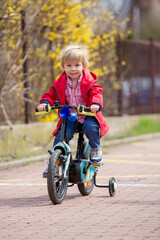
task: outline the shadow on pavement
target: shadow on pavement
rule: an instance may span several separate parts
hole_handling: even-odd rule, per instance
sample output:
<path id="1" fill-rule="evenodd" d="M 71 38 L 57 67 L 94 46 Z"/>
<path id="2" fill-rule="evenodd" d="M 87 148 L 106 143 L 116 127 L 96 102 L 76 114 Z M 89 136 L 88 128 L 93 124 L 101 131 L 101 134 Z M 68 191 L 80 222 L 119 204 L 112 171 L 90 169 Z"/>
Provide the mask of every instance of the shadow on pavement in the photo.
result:
<path id="1" fill-rule="evenodd" d="M 45 206 L 53 205 L 48 196 L 49 195 L 45 195 L 45 196 L 34 197 L 30 197 L 14 198 L 0 199 L 0 205 L 2 208 L 2 206 L 19 207 L 47 207 Z M 74 194 L 70 195 L 66 195 L 65 199 L 63 200 L 66 201 L 71 200 L 78 197 L 78 198 L 82 197 L 84 197 L 79 194 Z"/>
<path id="2" fill-rule="evenodd" d="M 37 207 L 43 206 L 41 207 L 49 205 L 49 199 L 47 195 L 46 196 L 34 197 L 30 197 L 14 198 L 0 199 L 0 206 L 4 206 L 17 207 L 23 207 L 27 206 L 34 207 L 39 206 Z"/>

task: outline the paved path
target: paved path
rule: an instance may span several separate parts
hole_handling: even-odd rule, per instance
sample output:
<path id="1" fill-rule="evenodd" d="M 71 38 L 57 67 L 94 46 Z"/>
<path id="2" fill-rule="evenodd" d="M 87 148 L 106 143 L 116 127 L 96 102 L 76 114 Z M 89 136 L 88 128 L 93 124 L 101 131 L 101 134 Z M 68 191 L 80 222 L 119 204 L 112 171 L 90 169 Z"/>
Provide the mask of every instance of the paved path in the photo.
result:
<path id="1" fill-rule="evenodd" d="M 106 184 L 111 176 L 116 177 L 118 184 L 118 189 L 116 194 L 113 198 L 109 197 L 108 189 L 96 188 L 95 186 L 90 196 L 84 197 L 79 193 L 77 187 L 68 188 L 67 196 L 61 205 L 52 205 L 47 194 L 46 180 L 41 178 L 42 173 L 46 165 L 45 161 L 21 167 L 0 171 L 0 239 L 14 240 L 43 239 L 68 240 L 90 239 L 141 240 L 145 239 L 160 240 L 160 139 L 152 139 L 144 141 L 141 141 L 104 149 L 105 155 L 104 154 L 105 165 L 99 170 L 97 182 Z"/>

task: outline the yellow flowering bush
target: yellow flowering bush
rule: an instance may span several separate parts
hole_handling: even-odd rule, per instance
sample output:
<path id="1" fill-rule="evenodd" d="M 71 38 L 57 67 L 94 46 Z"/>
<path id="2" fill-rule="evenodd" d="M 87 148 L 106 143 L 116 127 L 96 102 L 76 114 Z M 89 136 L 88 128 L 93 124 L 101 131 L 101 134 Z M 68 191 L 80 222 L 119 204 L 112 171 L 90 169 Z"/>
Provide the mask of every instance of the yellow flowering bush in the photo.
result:
<path id="1" fill-rule="evenodd" d="M 23 64 L 26 59 L 28 60 L 28 69 L 25 77 L 29 83 L 29 92 L 32 97 L 31 102 L 36 106 L 41 96 L 51 85 L 56 79 L 62 71 L 60 65 L 59 56 L 63 47 L 67 45 L 76 43 L 88 46 L 90 65 L 90 70 L 94 71 L 98 76 L 100 81 L 104 86 L 106 83 L 109 88 L 119 88 L 116 77 L 116 61 L 117 61 L 115 49 L 117 34 L 124 38 L 124 30 L 125 21 L 117 22 L 114 15 L 106 9 L 102 12 L 99 7 L 101 3 L 100 1 L 92 0 L 85 1 L 81 0 L 32 0 L 2 0 L 0 4 L 1 9 L 0 33 L 1 31 L 0 40 L 1 46 L 4 54 L 7 58 L 9 69 L 4 82 L 3 87 L 7 88 L 9 85 L 12 89 L 14 99 L 14 90 L 19 96 L 19 112 L 24 112 L 21 110 L 24 106 L 22 94 L 23 92 L 23 83 L 24 77 L 23 68 Z M 25 28 L 22 30 L 22 13 L 25 13 Z M 14 105 L 14 101 L 10 101 L 10 108 Z M 26 43 L 26 50 L 22 49 Z M 122 61 L 122 67 L 126 63 Z"/>

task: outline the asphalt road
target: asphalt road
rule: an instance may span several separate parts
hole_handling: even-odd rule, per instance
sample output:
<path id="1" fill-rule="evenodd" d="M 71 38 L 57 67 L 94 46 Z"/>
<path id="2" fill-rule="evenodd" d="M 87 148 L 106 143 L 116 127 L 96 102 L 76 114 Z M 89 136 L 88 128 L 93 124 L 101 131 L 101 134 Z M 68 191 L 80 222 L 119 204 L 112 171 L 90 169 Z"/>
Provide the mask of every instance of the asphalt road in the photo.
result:
<path id="1" fill-rule="evenodd" d="M 107 184 L 110 177 L 115 177 L 118 184 L 118 188 L 115 196 L 110 198 L 108 189 L 102 188 L 94 188 L 90 196 L 85 197 L 80 194 L 76 185 L 68 189 L 66 197 L 62 204 L 58 205 L 54 205 L 50 202 L 47 191 L 46 179 L 42 179 L 42 173 L 46 166 L 47 161 L 39 162 L 25 166 L 1 170 L 0 171 L 0 239 L 5 239 L 10 240 L 15 239 L 19 240 L 32 239 L 44 239 L 67 240 L 92 239 L 141 240 L 145 239 L 160 240 L 160 138 L 157 138 L 125 144 L 104 149 L 104 166 L 98 170 L 97 182 L 101 184 Z"/>

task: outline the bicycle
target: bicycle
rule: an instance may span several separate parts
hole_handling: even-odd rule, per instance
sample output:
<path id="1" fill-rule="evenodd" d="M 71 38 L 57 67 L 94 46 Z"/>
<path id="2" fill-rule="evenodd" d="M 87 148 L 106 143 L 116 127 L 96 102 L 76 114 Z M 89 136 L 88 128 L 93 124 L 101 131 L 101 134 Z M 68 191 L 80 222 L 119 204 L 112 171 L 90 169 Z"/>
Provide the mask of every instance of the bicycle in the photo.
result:
<path id="1" fill-rule="evenodd" d="M 46 112 L 38 112 L 37 107 L 35 110 L 37 115 L 47 113 L 55 109 L 60 109 L 59 114 L 62 119 L 61 126 L 60 142 L 54 146 L 53 152 L 49 150 L 50 155 L 48 169 L 47 184 L 48 192 L 50 199 L 53 204 L 60 204 L 65 198 L 67 192 L 67 188 L 77 184 L 79 190 L 82 195 L 85 196 L 89 195 L 91 193 L 94 186 L 99 187 L 109 188 L 109 193 L 112 198 L 114 196 L 117 188 L 115 178 L 110 178 L 108 185 L 100 185 L 96 184 L 96 178 L 98 170 L 98 167 L 90 162 L 90 150 L 89 141 L 84 139 L 84 133 L 82 129 L 78 129 L 78 138 L 76 155 L 75 159 L 72 158 L 72 154 L 68 139 L 66 133 L 67 121 L 76 121 L 78 116 L 74 113 L 70 113 L 70 109 L 74 109 L 81 114 L 89 116 L 95 116 L 95 114 L 91 112 L 89 107 L 82 106 L 60 105 L 58 101 L 54 101 L 54 106 L 46 105 Z M 72 183 L 69 186 L 68 183 Z"/>

